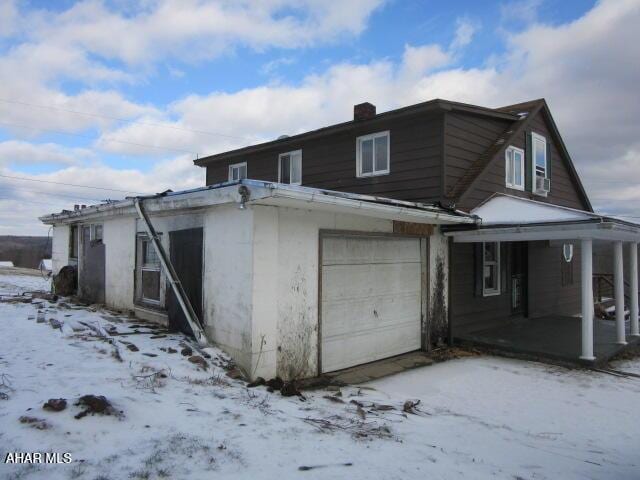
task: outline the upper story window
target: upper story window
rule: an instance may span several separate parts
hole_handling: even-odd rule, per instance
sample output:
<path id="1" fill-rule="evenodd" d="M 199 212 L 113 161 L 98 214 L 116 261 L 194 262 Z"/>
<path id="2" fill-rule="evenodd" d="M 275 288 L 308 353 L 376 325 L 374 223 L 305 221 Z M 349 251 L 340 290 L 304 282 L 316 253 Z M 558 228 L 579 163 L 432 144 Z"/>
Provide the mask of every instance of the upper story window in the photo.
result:
<path id="1" fill-rule="evenodd" d="M 279 170 L 278 179 L 279 183 L 291 184 L 294 185 L 301 185 L 302 167 L 302 149 L 285 153 L 279 155 Z"/>
<path id="2" fill-rule="evenodd" d="M 236 181 L 247 178 L 247 163 L 245 162 L 229 165 L 229 181 Z"/>
<path id="3" fill-rule="evenodd" d="M 357 156 L 357 176 L 362 177 L 388 174 L 390 171 L 390 135 L 389 131 L 388 131 L 358 137 L 356 146 Z"/>
<path id="4" fill-rule="evenodd" d="M 547 141 L 545 137 L 534 132 L 531 133 L 532 146 L 532 167 L 533 191 L 534 193 L 546 196 L 550 189 L 550 185 L 547 152 Z"/>
<path id="5" fill-rule="evenodd" d="M 524 190 L 525 181 L 524 174 L 525 170 L 524 151 L 518 148 L 511 146 L 506 149 L 505 155 L 506 165 L 506 186 L 513 189 Z"/>
<path id="6" fill-rule="evenodd" d="M 500 295 L 500 242 L 485 242 L 483 245 L 483 296 Z"/>

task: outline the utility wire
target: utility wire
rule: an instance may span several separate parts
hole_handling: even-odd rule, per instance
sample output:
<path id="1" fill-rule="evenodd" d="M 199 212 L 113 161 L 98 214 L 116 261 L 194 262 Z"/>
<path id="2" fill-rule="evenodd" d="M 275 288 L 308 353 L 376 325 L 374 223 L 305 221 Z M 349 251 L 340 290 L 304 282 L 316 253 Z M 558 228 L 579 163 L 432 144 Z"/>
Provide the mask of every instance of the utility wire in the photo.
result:
<path id="1" fill-rule="evenodd" d="M 11 122 L 0 121 L 0 124 L 37 131 L 46 131 L 54 133 L 73 136 L 96 141 L 96 138 L 81 134 L 46 128 L 13 123 Z M 187 153 L 199 157 L 200 153 L 181 149 L 176 149 L 169 147 L 163 147 L 147 144 L 107 138 L 98 138 L 97 140 L 108 142 L 113 142 L 137 146 L 170 151 L 181 153 Z"/>
<path id="2" fill-rule="evenodd" d="M 68 113 L 92 117 L 109 119 L 133 124 L 137 124 L 160 128 L 164 128 L 188 132 L 205 135 L 216 136 L 247 141 L 251 141 L 248 138 L 215 132 L 190 129 L 187 128 L 148 122 L 137 121 L 115 116 L 73 110 L 60 107 L 37 104 L 14 100 L 4 99 L 0 98 L 0 102 L 37 108 L 62 111 Z"/>
<path id="3" fill-rule="evenodd" d="M 142 195 L 146 194 L 142 192 L 137 192 L 129 190 L 125 190 L 109 188 L 103 187 L 69 183 L 59 182 L 46 180 L 12 176 L 8 175 L 0 174 L 0 177 L 5 178 L 16 180 L 36 182 L 68 186 L 74 187 L 85 188 L 117 192 L 128 193 L 132 193 Z"/>

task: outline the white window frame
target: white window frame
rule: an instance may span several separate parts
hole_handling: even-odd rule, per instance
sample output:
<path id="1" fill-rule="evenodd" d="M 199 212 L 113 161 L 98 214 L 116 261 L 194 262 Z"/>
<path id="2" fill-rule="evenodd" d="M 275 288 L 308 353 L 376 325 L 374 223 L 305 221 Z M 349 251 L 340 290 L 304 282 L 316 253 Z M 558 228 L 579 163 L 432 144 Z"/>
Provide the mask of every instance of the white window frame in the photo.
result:
<path id="1" fill-rule="evenodd" d="M 157 307 L 161 307 L 162 303 L 162 286 L 163 276 L 161 270 L 161 266 L 159 261 L 157 265 L 145 264 L 144 253 L 144 243 L 147 242 L 151 248 L 155 248 L 150 237 L 146 235 L 137 235 L 138 262 L 136 275 L 137 281 L 137 295 L 136 295 L 138 303 L 146 305 L 151 305 Z M 159 290 L 158 299 L 154 299 L 145 297 L 142 282 L 142 275 L 143 271 L 158 272 L 159 278 Z M 156 252 L 156 256 L 158 256 L 159 252 Z"/>
<path id="2" fill-rule="evenodd" d="M 482 289 L 484 297 L 500 295 L 501 293 L 501 258 L 500 254 L 501 246 L 500 242 L 482 242 Z M 496 289 L 487 289 L 485 285 L 485 276 L 484 274 L 486 266 L 495 266 L 496 270 Z M 496 260 L 494 261 L 487 262 L 485 254 L 485 246 L 488 244 L 496 244 Z"/>
<path id="3" fill-rule="evenodd" d="M 290 181 L 290 185 L 302 185 L 302 150 L 298 149 L 293 151 L 281 153 L 278 157 L 278 182 L 282 184 L 281 165 L 281 160 L 283 156 L 289 155 L 290 159 L 289 170 L 289 177 L 291 181 L 292 175 L 292 170 L 293 162 L 291 161 L 294 157 L 299 160 L 300 164 L 300 169 L 299 167 L 300 175 L 300 179 L 296 182 Z"/>
<path id="4" fill-rule="evenodd" d="M 547 196 L 548 193 L 538 192 L 536 188 L 537 168 L 536 161 L 537 151 L 536 147 L 537 143 L 536 140 L 543 142 L 544 146 L 543 148 L 545 161 L 544 174 L 544 178 L 549 178 L 548 166 L 547 149 L 547 139 L 542 135 L 532 131 L 531 136 L 531 145 L 532 185 L 532 192 L 537 195 L 543 196 Z"/>
<path id="5" fill-rule="evenodd" d="M 244 167 L 245 169 L 245 175 L 247 175 L 243 178 L 248 178 L 248 173 L 247 162 L 242 162 L 238 163 L 229 165 L 228 172 L 228 180 L 230 181 L 238 181 L 242 179 L 238 178 L 237 180 L 234 180 L 233 175 L 233 173 L 234 169 L 238 169 Z"/>
<path id="6" fill-rule="evenodd" d="M 524 150 L 513 146 L 509 146 L 505 151 L 505 179 L 506 187 L 517 190 L 524 191 L 525 189 L 525 154 Z M 515 161 L 514 157 L 517 152 L 520 156 L 520 165 L 521 179 L 520 177 L 521 185 L 511 181 L 509 177 L 509 161 L 510 163 L 509 153 L 512 151 L 513 165 L 515 165 Z M 512 165 L 512 174 L 515 170 Z M 515 180 L 515 175 L 513 175 L 513 180 Z"/>
<path id="7" fill-rule="evenodd" d="M 386 175 L 390 173 L 390 131 L 384 131 L 357 137 L 356 142 L 356 149 L 357 177 L 371 177 L 375 176 Z M 387 168 L 384 170 L 375 170 L 375 139 L 380 137 L 387 137 Z M 362 143 L 367 140 L 373 140 L 373 170 L 369 173 L 362 173 Z"/>

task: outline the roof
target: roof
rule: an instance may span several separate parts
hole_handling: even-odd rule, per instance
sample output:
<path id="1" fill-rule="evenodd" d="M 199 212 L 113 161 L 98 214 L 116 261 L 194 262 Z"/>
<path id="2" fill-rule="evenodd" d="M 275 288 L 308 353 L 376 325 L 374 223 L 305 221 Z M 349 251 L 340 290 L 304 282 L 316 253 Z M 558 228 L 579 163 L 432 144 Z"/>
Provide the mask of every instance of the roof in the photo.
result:
<path id="1" fill-rule="evenodd" d="M 14 267 L 14 265 L 12 261 L 0 261 L 0 268 L 5 268 Z"/>
<path id="2" fill-rule="evenodd" d="M 143 197 L 131 197 L 121 201 L 94 205 L 75 211 L 67 211 L 43 216 L 39 218 L 43 223 L 52 225 L 78 223 L 113 216 L 137 216 L 135 201 L 144 201 L 146 210 L 151 214 L 162 212 L 199 209 L 230 203 L 243 204 L 286 206 L 362 215 L 372 217 L 419 223 L 442 224 L 475 223 L 475 219 L 471 215 L 434 204 L 411 202 L 367 195 L 356 194 L 256 180 L 245 179 L 177 192 L 169 192 Z"/>
<path id="3" fill-rule="evenodd" d="M 571 176 L 582 199 L 589 210 L 593 211 L 592 206 L 576 170 L 572 160 L 544 98 L 497 108 L 494 111 L 512 114 L 515 119 L 486 151 L 482 153 L 460 179 L 451 187 L 447 193 L 453 204 L 459 204 L 472 189 L 496 158 L 502 158 L 505 148 L 512 144 L 517 136 L 522 134 L 530 124 L 533 118 L 539 113 L 544 113 L 548 121 L 555 143 L 566 161 Z"/>
<path id="4" fill-rule="evenodd" d="M 611 241 L 640 241 L 640 224 L 624 221 L 616 218 L 599 215 L 589 211 L 575 209 L 504 194 L 496 194 L 470 212 L 478 218 L 478 222 L 473 226 L 447 227 L 446 235 L 453 237 L 456 242 L 511 241 L 560 240 L 593 239 Z"/>
<path id="5" fill-rule="evenodd" d="M 354 121 L 353 120 L 325 127 L 307 132 L 233 150 L 203 157 L 194 161 L 194 165 L 203 166 L 215 161 L 265 150 L 278 145 L 284 146 L 302 140 L 307 140 L 349 129 L 355 126 L 374 124 L 380 121 L 400 117 L 408 116 L 431 111 L 458 111 L 512 121 L 517 120 L 518 117 L 511 113 L 489 108 L 441 99 L 434 99 L 428 101 L 392 110 L 378 114 L 371 119 Z"/>

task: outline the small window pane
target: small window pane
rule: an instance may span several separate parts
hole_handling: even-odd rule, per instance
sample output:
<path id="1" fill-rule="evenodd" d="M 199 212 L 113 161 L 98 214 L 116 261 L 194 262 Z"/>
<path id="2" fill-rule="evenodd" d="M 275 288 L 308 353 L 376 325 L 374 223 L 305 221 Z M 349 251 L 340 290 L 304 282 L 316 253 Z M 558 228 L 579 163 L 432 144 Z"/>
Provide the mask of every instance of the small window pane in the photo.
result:
<path id="1" fill-rule="evenodd" d="M 291 183 L 297 184 L 301 184 L 301 169 L 302 157 L 300 151 L 291 157 Z"/>
<path id="2" fill-rule="evenodd" d="M 144 240 L 143 243 L 143 264 L 146 266 L 152 266 L 159 265 L 159 259 L 152 243 L 150 240 Z"/>
<path id="3" fill-rule="evenodd" d="M 486 243 L 484 249 L 484 257 L 486 262 L 492 261 L 496 261 L 497 260 L 496 249 L 496 244 L 494 243 Z"/>
<path id="4" fill-rule="evenodd" d="M 484 287 L 486 291 L 497 290 L 497 265 L 486 265 L 484 268 Z"/>
<path id="5" fill-rule="evenodd" d="M 280 182 L 288 184 L 291 183 L 290 171 L 291 167 L 291 158 L 288 154 L 280 157 Z"/>
<path id="6" fill-rule="evenodd" d="M 522 163 L 522 156 L 521 152 L 517 151 L 513 151 L 513 184 L 518 186 L 522 186 L 524 184 L 523 180 Z"/>
<path id="7" fill-rule="evenodd" d="M 151 270 L 142 270 L 141 276 L 142 280 L 142 297 L 150 300 L 159 301 L 160 297 L 160 272 Z"/>
<path id="8" fill-rule="evenodd" d="M 361 165 L 362 173 L 364 174 L 373 172 L 373 140 L 369 139 L 361 142 Z"/>
<path id="9" fill-rule="evenodd" d="M 539 139 L 535 139 L 535 159 L 536 167 L 542 168 L 543 170 L 546 169 L 546 147 L 545 142 Z"/>
<path id="10" fill-rule="evenodd" d="M 247 166 L 245 165 L 240 165 L 242 166 L 238 167 L 238 180 L 247 178 Z"/>
<path id="11" fill-rule="evenodd" d="M 506 153 L 506 176 L 507 184 L 511 186 L 514 182 L 513 178 L 514 174 L 513 163 L 513 155 L 514 151 L 512 149 L 508 149 Z"/>
<path id="12" fill-rule="evenodd" d="M 94 229 L 93 238 L 94 241 L 102 241 L 103 235 L 103 226 L 99 224 L 98 225 L 94 225 Z"/>
<path id="13" fill-rule="evenodd" d="M 387 152 L 388 138 L 385 134 L 385 136 L 377 137 L 375 139 L 375 171 L 386 171 L 388 168 L 388 161 Z"/>

